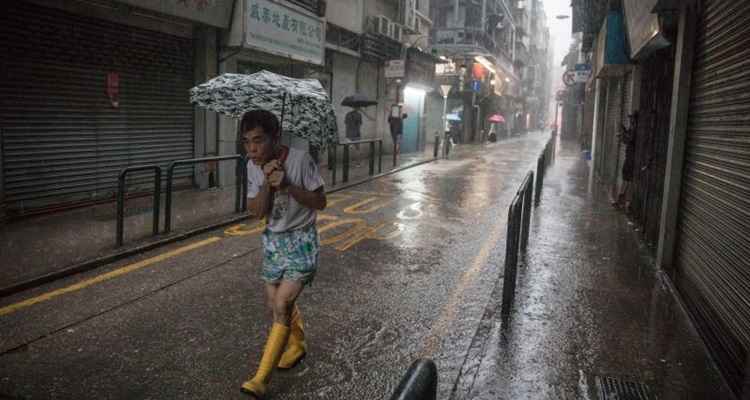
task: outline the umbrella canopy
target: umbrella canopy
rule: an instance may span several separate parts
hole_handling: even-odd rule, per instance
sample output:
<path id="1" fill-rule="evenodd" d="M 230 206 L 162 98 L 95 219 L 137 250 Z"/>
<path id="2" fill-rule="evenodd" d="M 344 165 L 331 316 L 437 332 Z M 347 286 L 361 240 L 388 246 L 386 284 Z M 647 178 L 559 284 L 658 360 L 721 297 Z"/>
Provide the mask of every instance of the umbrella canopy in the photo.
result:
<path id="1" fill-rule="evenodd" d="M 492 123 L 504 123 L 505 121 L 504 117 L 502 115 L 498 114 L 494 114 L 488 118 L 488 121 Z"/>
<path id="2" fill-rule="evenodd" d="M 312 79 L 296 79 L 264 70 L 250 75 L 225 73 L 191 89 L 191 102 L 213 111 L 239 119 L 247 111 L 258 109 L 273 112 L 282 122 L 282 131 L 307 140 L 312 147 L 323 148 L 337 141 L 336 117 L 329 98 L 319 81 Z"/>
<path id="3" fill-rule="evenodd" d="M 461 121 L 461 119 L 458 113 L 451 113 L 446 115 L 446 119 L 449 121 Z"/>
<path id="4" fill-rule="evenodd" d="M 341 105 L 349 107 L 366 107 L 376 105 L 379 103 L 373 100 L 368 99 L 367 97 L 361 94 L 355 94 L 350 96 L 345 97 L 342 102 Z"/>

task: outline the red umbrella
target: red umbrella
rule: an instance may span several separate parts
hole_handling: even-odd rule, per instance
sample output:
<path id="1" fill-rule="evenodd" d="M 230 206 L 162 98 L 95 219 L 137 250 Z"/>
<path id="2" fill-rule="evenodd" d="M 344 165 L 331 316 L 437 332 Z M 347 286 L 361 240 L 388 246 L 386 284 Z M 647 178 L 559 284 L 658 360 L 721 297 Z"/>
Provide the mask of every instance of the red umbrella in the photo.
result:
<path id="1" fill-rule="evenodd" d="M 502 115 L 498 114 L 494 114 L 488 118 L 488 121 L 492 123 L 504 123 L 505 121 L 504 117 Z"/>

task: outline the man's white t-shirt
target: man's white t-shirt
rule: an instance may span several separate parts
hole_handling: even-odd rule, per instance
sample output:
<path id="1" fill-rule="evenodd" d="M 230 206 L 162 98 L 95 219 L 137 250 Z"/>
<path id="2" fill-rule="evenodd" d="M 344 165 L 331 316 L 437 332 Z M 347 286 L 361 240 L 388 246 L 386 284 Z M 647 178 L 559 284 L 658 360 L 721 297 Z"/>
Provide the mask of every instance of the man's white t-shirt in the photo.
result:
<path id="1" fill-rule="evenodd" d="M 302 206 L 285 190 L 274 193 L 274 203 L 271 215 L 269 215 L 267 228 L 271 231 L 277 233 L 290 231 L 306 227 L 315 222 L 317 214 L 315 210 Z M 288 183 L 309 191 L 314 191 L 324 186 L 324 182 L 320 174 L 318 166 L 309 154 L 298 149 L 290 148 L 283 166 Z M 261 168 L 249 160 L 247 166 L 248 190 L 247 194 L 248 198 L 255 198 L 258 194 L 265 181 L 265 176 Z"/>

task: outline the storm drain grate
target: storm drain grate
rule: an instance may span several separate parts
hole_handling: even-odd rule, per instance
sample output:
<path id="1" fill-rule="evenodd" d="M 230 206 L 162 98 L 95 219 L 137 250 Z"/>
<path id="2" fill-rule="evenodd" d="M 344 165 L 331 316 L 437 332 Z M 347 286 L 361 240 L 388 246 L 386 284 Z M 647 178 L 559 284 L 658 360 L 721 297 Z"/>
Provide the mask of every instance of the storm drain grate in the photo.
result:
<path id="1" fill-rule="evenodd" d="M 595 382 L 600 400 L 656 400 L 645 383 L 604 376 L 595 376 Z"/>

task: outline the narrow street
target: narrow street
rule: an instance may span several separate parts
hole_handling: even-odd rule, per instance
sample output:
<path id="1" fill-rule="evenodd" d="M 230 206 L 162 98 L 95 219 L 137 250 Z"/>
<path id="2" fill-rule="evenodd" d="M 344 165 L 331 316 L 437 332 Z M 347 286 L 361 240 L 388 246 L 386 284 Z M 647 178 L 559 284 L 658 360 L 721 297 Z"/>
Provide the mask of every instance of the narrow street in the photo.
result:
<path id="1" fill-rule="evenodd" d="M 223 399 L 306 400 L 750 400 L 750 0 L 21 0 L 4 2 L 0 12 L 0 330 L 0 400 Z"/>
<path id="2" fill-rule="evenodd" d="M 438 399 L 449 397 L 493 288 L 500 275 L 504 249 L 507 207 L 526 172 L 535 166 L 549 133 L 531 133 L 525 136 L 497 143 L 463 157 L 423 165 L 329 196 L 329 208 L 318 216 L 323 247 L 321 272 L 300 300 L 310 347 L 308 356 L 295 370 L 279 373 L 270 386 L 276 399 L 324 398 L 329 399 L 378 399 L 388 397 L 412 360 L 423 356 L 436 360 L 440 375 Z M 269 325 L 260 276 L 260 225 L 250 223 L 212 232 L 119 263 L 2 300 L 0 307 L 0 393 L 15 398 L 64 398 L 87 399 L 179 398 L 211 399 L 245 398 L 238 386 L 255 368 Z"/>

